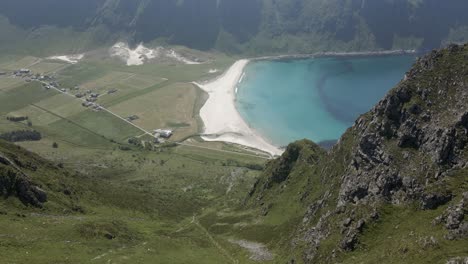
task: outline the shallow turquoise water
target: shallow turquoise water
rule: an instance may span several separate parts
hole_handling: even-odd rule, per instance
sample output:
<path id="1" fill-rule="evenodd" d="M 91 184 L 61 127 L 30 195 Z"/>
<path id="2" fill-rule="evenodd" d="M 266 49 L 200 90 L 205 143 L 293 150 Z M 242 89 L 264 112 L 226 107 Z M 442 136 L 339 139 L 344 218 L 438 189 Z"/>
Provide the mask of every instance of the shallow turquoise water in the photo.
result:
<path id="1" fill-rule="evenodd" d="M 248 124 L 276 145 L 283 146 L 295 140 L 306 138 L 310 139 L 317 143 L 332 140 L 337 140 L 354 122 L 357 117 L 371 109 L 385 94 L 399 82 L 415 60 L 415 56 L 403 55 L 401 56 L 347 57 L 314 58 L 302 60 L 268 61 L 251 62 L 245 69 L 245 75 L 238 87 L 236 106 L 242 116 Z"/>

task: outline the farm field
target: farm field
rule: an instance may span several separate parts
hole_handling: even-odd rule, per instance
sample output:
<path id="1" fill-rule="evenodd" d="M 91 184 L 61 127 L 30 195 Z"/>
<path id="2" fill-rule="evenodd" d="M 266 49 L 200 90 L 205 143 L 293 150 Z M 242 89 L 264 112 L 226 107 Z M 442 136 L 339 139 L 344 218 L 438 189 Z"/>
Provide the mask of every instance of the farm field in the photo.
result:
<path id="1" fill-rule="evenodd" d="M 195 103 L 197 95 L 195 87 L 190 84 L 180 83 L 176 83 L 161 88 L 144 95 L 139 96 L 113 106 L 108 109 L 124 117 L 134 115 L 140 117 L 133 122 L 147 130 L 150 131 L 160 128 L 171 128 L 175 130 L 174 140 L 178 140 L 196 134 L 199 129 L 194 112 Z"/>
<path id="2" fill-rule="evenodd" d="M 266 161 L 264 157 L 252 157 L 252 151 L 233 145 L 217 142 L 203 142 L 197 136 L 202 126 L 197 114 L 207 95 L 189 82 L 216 77 L 208 72 L 211 68 L 225 69 L 234 59 L 225 57 L 206 65 L 146 65 L 134 67 L 123 66 L 112 61 L 86 60 L 75 65 L 37 60 L 34 56 L 1 64 L 9 71 L 29 67 L 34 73 L 51 74 L 66 92 L 46 88 L 38 81 L 26 82 L 23 78 L 0 77 L 0 133 L 18 130 L 35 130 L 41 132 L 42 140 L 15 143 L 28 150 L 39 154 L 67 171 L 66 184 L 79 199 L 63 204 L 68 198 L 53 193 L 46 208 L 32 212 L 18 204 L 15 208 L 0 202 L 0 210 L 12 212 L 6 217 L 0 217 L 0 233 L 7 236 L 2 238 L 0 262 L 71 263 L 105 263 L 152 262 L 156 253 L 159 263 L 255 263 L 250 258 L 250 253 L 230 240 L 243 238 L 239 229 L 226 229 L 224 225 L 233 219 L 245 219 L 247 225 L 253 220 L 245 212 L 237 213 L 235 206 L 242 202 Z M 153 139 L 138 127 L 151 131 L 157 128 L 173 129 L 175 133 L 170 140 L 181 144 L 169 144 L 151 148 L 131 145 L 128 140 L 136 137 L 149 143 Z M 83 99 L 74 96 L 81 93 L 89 96 L 88 90 L 99 95 L 95 102 L 111 112 L 82 106 Z M 49 186 L 57 184 L 56 180 L 39 173 L 35 179 Z M 7 116 L 28 116 L 27 122 L 9 122 Z M 139 117 L 131 122 L 122 119 L 134 115 Z M 105 237 L 108 232 L 117 238 L 110 240 Z M 16 215 L 26 215 L 18 222 Z M 19 244 L 25 252 L 17 251 Z"/>
<path id="3" fill-rule="evenodd" d="M 53 89 L 45 89 L 37 82 L 26 83 L 22 78 L 5 76 L 0 78 L 0 85 L 2 93 L 0 111 L 2 119 L 8 116 L 27 116 L 32 123 L 34 128 L 44 133 L 49 133 L 62 140 L 67 138 L 73 143 L 84 143 L 95 142 L 93 138 L 78 136 L 78 132 L 86 134 L 93 133 L 105 139 L 125 143 L 130 138 L 145 133 L 131 124 L 105 111 L 97 111 L 82 106 L 82 99 L 72 97 L 81 94 L 88 97 L 89 93 L 98 94 L 97 103 L 123 118 L 136 115 L 138 119 L 133 121 L 135 125 L 150 131 L 159 128 L 171 129 L 175 131 L 174 140 L 181 140 L 197 134 L 201 126 L 197 116 L 197 107 L 201 107 L 203 93 L 187 82 L 206 78 L 211 75 L 208 71 L 214 67 L 227 67 L 232 60 L 225 57 L 206 65 L 164 65 L 152 64 L 133 67 L 128 67 L 111 60 L 86 60 L 77 64 L 68 64 L 45 60 L 35 57 L 30 56 L 3 63 L 1 68 L 10 71 L 29 67 L 33 74 L 52 74 L 68 94 L 63 94 Z"/>

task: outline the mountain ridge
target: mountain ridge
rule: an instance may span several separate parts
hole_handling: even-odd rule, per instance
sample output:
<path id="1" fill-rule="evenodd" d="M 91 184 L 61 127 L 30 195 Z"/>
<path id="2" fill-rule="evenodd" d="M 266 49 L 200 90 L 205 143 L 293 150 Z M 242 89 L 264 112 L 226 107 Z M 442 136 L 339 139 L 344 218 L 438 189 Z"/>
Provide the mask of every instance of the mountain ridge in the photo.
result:
<path id="1" fill-rule="evenodd" d="M 397 0 L 380 2 L 359 0 L 338 1 L 312 0 L 292 0 L 284 1 L 262 0 L 247 1 L 221 0 L 198 1 L 192 0 L 176 1 L 154 0 L 64 1 L 50 0 L 40 2 L 29 0 L 12 1 L 8 0 L 0 3 L 0 12 L 9 22 L 2 23 L 12 28 L 19 39 L 28 40 L 32 45 L 44 37 L 64 34 L 84 38 L 88 41 L 79 45 L 82 50 L 96 46 L 109 45 L 121 40 L 127 40 L 132 44 L 157 42 L 173 45 L 182 45 L 201 50 L 217 50 L 230 53 L 254 55 L 294 53 L 312 53 L 320 51 L 355 51 L 405 49 L 427 49 L 436 48 L 448 42 L 462 42 L 468 39 L 468 20 L 463 12 L 468 6 L 464 0 L 454 0 L 448 3 L 432 0 L 417 1 Z M 56 27 L 48 31 L 40 30 L 51 26 Z M 11 48 L 6 42 L 2 44 Z"/>
<path id="2" fill-rule="evenodd" d="M 308 141 L 299 141 L 289 146 L 281 158 L 270 163 L 249 194 L 248 204 L 254 207 L 266 219 L 276 218 L 287 212 L 285 206 L 302 208 L 289 215 L 282 225 L 289 229 L 290 235 L 283 239 L 282 246 L 288 247 L 289 263 L 304 263 L 356 262 L 347 257 L 348 251 L 361 257 L 369 255 L 365 262 L 377 261 L 377 256 L 384 254 L 369 244 L 369 237 L 387 242 L 394 262 L 408 258 L 422 263 L 440 260 L 441 249 L 457 254 L 457 250 L 467 245 L 468 231 L 467 212 L 468 156 L 466 145 L 468 141 L 468 110 L 466 104 L 468 96 L 467 78 L 468 74 L 468 45 L 460 46 L 452 45 L 446 49 L 432 52 L 417 61 L 401 83 L 395 88 L 370 111 L 359 118 L 330 152 L 325 154 L 314 144 Z M 382 236 L 386 233 L 380 226 L 390 217 L 394 226 L 398 226 L 398 221 L 407 221 L 413 233 L 417 232 L 427 243 L 419 241 L 400 231 L 394 231 L 395 240 L 391 242 Z M 397 212 L 406 215 L 410 212 L 415 218 L 392 219 Z M 395 248 L 398 243 L 415 243 L 417 247 L 406 245 L 406 249 Z M 458 254 L 446 257 L 465 257 L 461 250 Z M 424 258 L 417 250 L 429 255 Z M 415 224 L 425 227 L 419 231 Z M 453 248 L 447 248 L 447 240 Z M 427 253 L 428 247 L 435 252 Z M 428 246 L 433 240 L 435 245 Z"/>

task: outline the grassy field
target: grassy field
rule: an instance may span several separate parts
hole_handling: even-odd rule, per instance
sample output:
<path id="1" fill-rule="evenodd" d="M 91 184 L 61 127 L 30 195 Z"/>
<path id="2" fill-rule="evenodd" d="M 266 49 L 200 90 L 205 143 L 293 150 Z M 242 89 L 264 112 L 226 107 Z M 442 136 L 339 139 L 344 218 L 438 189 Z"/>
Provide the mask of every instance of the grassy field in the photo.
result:
<path id="1" fill-rule="evenodd" d="M 27 56 L 18 60 L 5 61 L 1 64 L 0 65 L 0 69 L 5 70 L 12 70 L 10 71 L 17 70 L 23 68 L 27 68 L 32 66 L 40 62 L 41 60 L 42 59 L 35 57 L 31 56 Z"/>
<path id="2" fill-rule="evenodd" d="M 0 92 L 4 92 L 10 90 L 8 89 L 14 88 L 23 83 L 23 80 L 19 79 L 20 78 L 15 78 L 8 76 L 0 76 Z"/>
<path id="3" fill-rule="evenodd" d="M 180 83 L 176 83 L 160 88 L 145 95 L 139 96 L 113 106 L 108 109 L 124 117 L 136 115 L 140 118 L 133 122 L 149 131 L 160 128 L 166 128 L 174 129 L 175 131 L 173 140 L 179 140 L 197 133 L 198 129 L 197 121 L 193 113 L 197 94 L 194 86 L 190 84 Z"/>
<path id="4" fill-rule="evenodd" d="M 266 160 L 252 156 L 251 152 L 238 146 L 215 142 L 203 142 L 196 136 L 202 127 L 197 113 L 206 98 L 205 94 L 188 82 L 212 79 L 215 75 L 207 72 L 211 69 L 225 70 L 234 59 L 221 56 L 210 63 L 203 65 L 148 65 L 129 67 L 107 60 L 89 60 L 73 65 L 45 61 L 41 62 L 36 57 L 26 57 L 16 61 L 2 62 L 2 68 L 9 70 L 28 67 L 39 73 L 54 73 L 63 88 L 79 86 L 79 90 L 69 90 L 72 95 L 90 90 L 102 94 L 97 102 L 122 117 L 138 115 L 134 123 L 148 130 L 159 128 L 175 129 L 173 140 L 189 139 L 184 146 L 169 146 L 150 151 L 127 145 L 127 139 L 144 133 L 132 125 L 104 111 L 95 111 L 83 107 L 80 100 L 52 89 L 46 91 L 38 82 L 27 83 L 20 79 L 0 77 L 0 133 L 23 129 L 34 129 L 42 133 L 41 141 L 17 143 L 21 146 L 65 168 L 59 175 L 39 170 L 30 173 L 50 191 L 49 201 L 43 209 L 28 208 L 11 199 L 0 201 L 0 212 L 9 212 L 0 216 L 0 263 L 130 263 L 253 263 L 250 252 L 229 241 L 253 237 L 242 235 L 243 225 L 259 225 L 252 214 L 236 210 L 258 175 Z M 28 127 L 25 122 L 17 123 L 5 120 L 8 115 L 28 116 L 33 127 Z M 245 223 L 233 229 L 226 227 L 234 218 Z M 69 198 L 56 190 L 71 188 L 73 195 Z M 106 94 L 110 89 L 116 89 L 116 93 Z M 110 232 L 115 239 L 105 238 Z M 53 143 L 57 143 L 58 148 L 52 148 Z M 127 151 L 119 150 L 126 145 Z"/>

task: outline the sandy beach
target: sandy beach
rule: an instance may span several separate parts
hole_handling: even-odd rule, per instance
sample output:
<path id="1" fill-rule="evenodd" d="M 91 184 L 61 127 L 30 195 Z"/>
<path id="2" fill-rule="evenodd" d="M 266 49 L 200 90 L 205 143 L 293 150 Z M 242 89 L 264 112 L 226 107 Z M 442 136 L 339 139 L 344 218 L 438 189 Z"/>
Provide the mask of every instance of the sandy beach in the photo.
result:
<path id="1" fill-rule="evenodd" d="M 246 123 L 240 115 L 235 106 L 236 88 L 239 83 L 245 67 L 249 62 L 249 60 L 239 60 L 232 65 L 223 75 L 214 80 L 204 84 L 194 83 L 203 90 L 208 93 L 209 97 L 205 104 L 200 111 L 201 118 L 204 123 L 204 130 L 202 138 L 206 141 L 220 141 L 239 144 L 264 151 L 273 155 L 280 155 L 283 151 L 270 143 L 261 136 Z"/>

